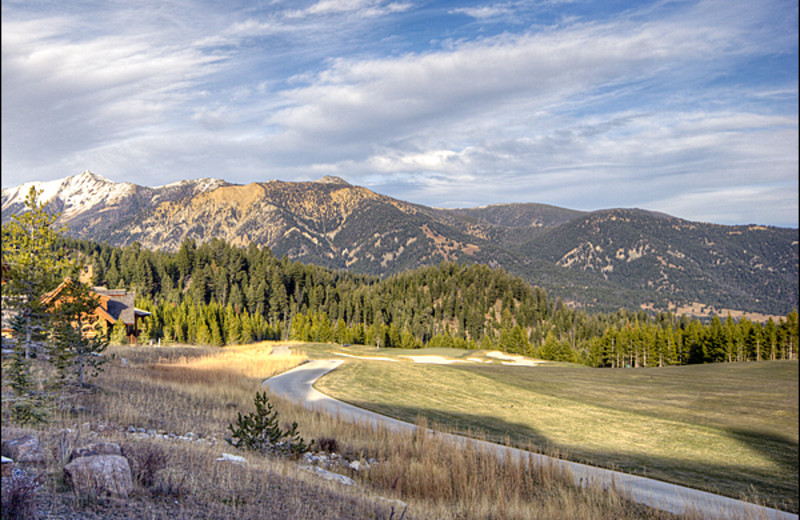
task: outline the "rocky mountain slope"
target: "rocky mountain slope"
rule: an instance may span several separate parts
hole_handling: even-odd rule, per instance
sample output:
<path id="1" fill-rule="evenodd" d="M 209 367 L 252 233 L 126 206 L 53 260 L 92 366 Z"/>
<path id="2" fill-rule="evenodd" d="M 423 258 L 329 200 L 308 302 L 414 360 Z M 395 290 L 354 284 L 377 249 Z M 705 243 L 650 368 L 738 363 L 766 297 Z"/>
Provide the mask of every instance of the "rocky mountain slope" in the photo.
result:
<path id="1" fill-rule="evenodd" d="M 73 236 L 124 245 L 137 241 L 146 248 L 176 251 L 187 238 L 201 243 L 216 237 L 244 247 L 251 242 L 270 247 L 277 256 L 364 273 L 386 275 L 443 261 L 474 262 L 506 269 L 574 305 L 605 310 L 641 306 L 659 309 L 694 304 L 699 307 L 782 314 L 798 306 L 798 230 L 758 226 L 722 226 L 688 221 L 647 211 L 620 209 L 588 213 L 539 204 L 512 204 L 453 210 L 426 207 L 390 198 L 333 177 L 300 183 L 274 181 L 237 185 L 214 179 L 186 181 L 159 187 L 119 184 L 87 171 L 64 180 L 36 183 Z M 29 184 L 2 190 L 2 222 L 23 208 Z"/>

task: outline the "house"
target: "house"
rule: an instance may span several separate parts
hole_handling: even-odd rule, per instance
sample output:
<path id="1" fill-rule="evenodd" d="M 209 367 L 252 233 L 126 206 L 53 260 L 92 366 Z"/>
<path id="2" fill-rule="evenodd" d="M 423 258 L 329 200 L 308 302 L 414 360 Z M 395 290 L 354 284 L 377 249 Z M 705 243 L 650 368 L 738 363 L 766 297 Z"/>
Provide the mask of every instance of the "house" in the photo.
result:
<path id="1" fill-rule="evenodd" d="M 111 330 L 118 321 L 124 322 L 126 329 L 126 335 L 130 343 L 135 344 L 139 336 L 141 320 L 152 313 L 134 307 L 135 292 L 122 289 L 108 289 L 104 287 L 93 287 L 90 292 L 98 299 L 99 304 L 93 313 L 96 317 L 96 321 L 88 325 L 85 330 L 85 334 L 94 334 L 95 327 L 99 321 L 104 331 Z M 68 277 L 57 287 L 42 298 L 43 303 L 57 306 L 61 293 L 66 285 L 72 280 Z"/>
<path id="2" fill-rule="evenodd" d="M 134 307 L 135 293 L 120 289 L 108 289 L 104 287 L 93 287 L 92 292 L 98 297 L 100 304 L 94 313 L 106 322 L 106 326 L 109 330 L 115 325 L 117 321 L 122 321 L 126 326 L 126 335 L 130 343 L 136 343 L 140 330 L 139 326 L 142 319 L 150 315 L 151 313 Z"/>

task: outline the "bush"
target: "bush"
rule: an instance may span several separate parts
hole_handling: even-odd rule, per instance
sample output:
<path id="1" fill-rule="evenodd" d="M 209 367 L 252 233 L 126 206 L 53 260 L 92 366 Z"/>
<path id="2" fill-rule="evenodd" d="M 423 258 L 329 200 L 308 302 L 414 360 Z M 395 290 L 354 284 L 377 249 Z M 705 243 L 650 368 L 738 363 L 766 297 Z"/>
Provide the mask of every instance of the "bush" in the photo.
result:
<path id="1" fill-rule="evenodd" d="M 42 485 L 43 475 L 32 477 L 23 471 L 15 468 L 10 477 L 3 477 L 2 494 L 2 520 L 19 519 L 33 519 L 37 518 L 36 510 L 37 496 L 36 496 L 38 488 Z"/>
<path id="2" fill-rule="evenodd" d="M 298 456 L 308 451 L 314 443 L 307 445 L 297 432 L 298 423 L 294 422 L 288 429 L 282 429 L 278 422 L 278 412 L 273 409 L 266 392 L 261 393 L 257 392 L 254 401 L 256 412 L 244 416 L 239 411 L 236 426 L 229 424 L 228 428 L 232 434 L 232 438 L 226 438 L 226 442 L 237 448 L 242 448 L 247 450 L 286 456 Z"/>
<path id="3" fill-rule="evenodd" d="M 132 475 L 135 480 L 144 487 L 149 489 L 155 486 L 156 482 L 156 474 L 167 467 L 170 457 L 168 452 L 158 445 L 146 443 L 129 444 L 124 447 L 123 455 L 127 458 L 132 470 Z"/>

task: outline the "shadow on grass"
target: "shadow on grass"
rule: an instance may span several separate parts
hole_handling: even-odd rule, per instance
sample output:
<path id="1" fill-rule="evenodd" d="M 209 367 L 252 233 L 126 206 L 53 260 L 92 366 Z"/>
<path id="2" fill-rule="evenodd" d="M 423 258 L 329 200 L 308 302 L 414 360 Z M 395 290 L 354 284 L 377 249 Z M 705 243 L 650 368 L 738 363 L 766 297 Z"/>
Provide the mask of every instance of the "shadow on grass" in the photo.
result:
<path id="1" fill-rule="evenodd" d="M 721 460 L 716 464 L 629 453 L 622 451 L 595 451 L 572 445 L 564 445 L 552 442 L 547 436 L 525 424 L 514 423 L 484 415 L 395 406 L 387 407 L 368 402 L 348 401 L 352 405 L 412 423 L 418 423 L 420 418 L 424 418 L 432 429 L 515 447 L 572 461 L 643 476 L 731 497 L 755 502 L 798 514 L 798 444 L 779 436 L 749 431 L 728 431 L 731 437 L 767 457 L 778 469 L 773 473 L 739 464 L 734 460 Z"/>

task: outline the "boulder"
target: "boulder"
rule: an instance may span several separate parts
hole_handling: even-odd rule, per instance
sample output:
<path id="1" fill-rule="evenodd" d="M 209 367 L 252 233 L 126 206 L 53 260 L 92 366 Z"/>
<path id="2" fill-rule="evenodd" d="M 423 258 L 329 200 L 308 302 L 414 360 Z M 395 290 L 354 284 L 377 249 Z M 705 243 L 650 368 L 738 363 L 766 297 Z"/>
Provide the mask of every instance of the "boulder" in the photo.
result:
<path id="1" fill-rule="evenodd" d="M 12 472 L 14 465 L 14 461 L 8 457 L 2 456 L 2 477 L 10 476 Z"/>
<path id="2" fill-rule="evenodd" d="M 301 465 L 298 468 L 315 473 L 324 479 L 334 481 L 347 486 L 354 486 L 355 482 L 347 476 L 332 472 L 317 466 Z"/>
<path id="3" fill-rule="evenodd" d="M 69 462 L 77 458 L 98 455 L 122 455 L 121 449 L 119 445 L 115 443 L 105 442 L 96 442 L 83 447 L 76 448 L 70 453 Z"/>
<path id="4" fill-rule="evenodd" d="M 32 435 L 25 435 L 12 439 L 3 439 L 2 444 L 2 455 L 9 457 L 18 463 L 44 463 L 46 459 L 44 454 L 36 437 Z"/>
<path id="5" fill-rule="evenodd" d="M 119 455 L 92 455 L 76 458 L 64 467 L 64 472 L 66 479 L 77 492 L 83 494 L 93 493 L 102 494 L 108 494 L 126 499 L 133 488 L 131 470 L 127 459 Z"/>
<path id="6" fill-rule="evenodd" d="M 226 453 L 223 453 L 221 457 L 216 459 L 216 461 L 223 461 L 232 462 L 238 464 L 246 464 L 249 462 L 243 457 Z"/>

